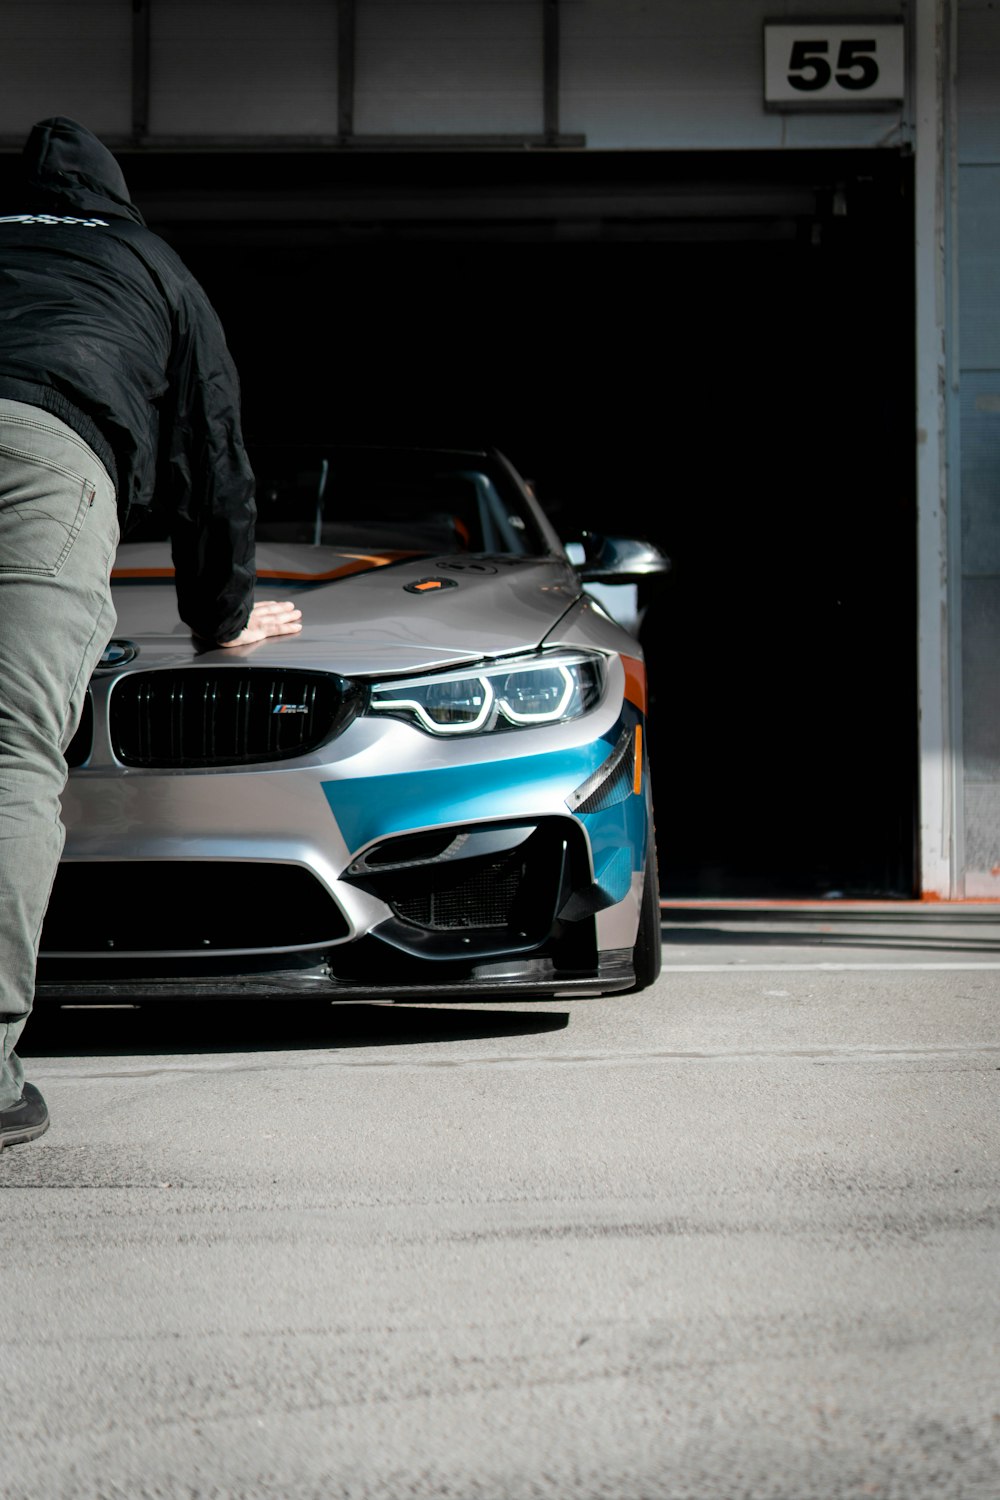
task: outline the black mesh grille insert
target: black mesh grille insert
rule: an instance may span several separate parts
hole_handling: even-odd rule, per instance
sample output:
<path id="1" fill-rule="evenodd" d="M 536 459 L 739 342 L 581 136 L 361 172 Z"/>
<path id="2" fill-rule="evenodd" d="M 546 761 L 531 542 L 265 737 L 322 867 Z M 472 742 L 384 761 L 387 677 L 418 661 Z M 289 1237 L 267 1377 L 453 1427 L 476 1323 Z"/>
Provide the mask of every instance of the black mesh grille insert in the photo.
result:
<path id="1" fill-rule="evenodd" d="M 567 853 L 567 830 L 562 819 L 540 821 L 526 838 L 522 825 L 492 825 L 499 833 L 509 826 L 520 835 L 512 846 L 469 857 L 449 857 L 463 843 L 460 829 L 452 828 L 444 857 L 429 857 L 422 864 L 370 866 L 351 879 L 386 903 L 400 923 L 429 935 L 461 934 L 461 942 L 478 933 L 502 942 L 541 941 L 549 932 L 565 894 L 562 890 Z M 469 826 L 468 835 L 472 841 L 488 830 L 488 825 Z M 400 852 L 407 840 L 390 840 L 385 849 Z"/>
<path id="2" fill-rule="evenodd" d="M 126 765 L 163 768 L 231 765 L 280 760 L 307 753 L 341 733 L 364 705 L 365 689 L 334 674 L 263 668 L 188 668 L 128 674 L 115 684 L 110 702 L 110 733 L 115 756 Z"/>
<path id="3" fill-rule="evenodd" d="M 488 863 L 469 861 L 466 866 L 476 864 L 476 869 L 463 868 L 462 864 L 423 870 L 420 886 L 410 892 L 396 892 L 388 899 L 398 917 L 430 930 L 485 929 L 501 929 L 510 926 L 514 906 L 525 872 L 523 856 L 517 851 L 505 857 Z"/>
<path id="4" fill-rule="evenodd" d="M 84 764 L 90 755 L 92 749 L 93 735 L 93 703 L 91 693 L 88 689 L 85 699 L 80 723 L 65 753 L 66 764 L 71 768 L 78 767 Z"/>
<path id="5" fill-rule="evenodd" d="M 234 861 L 110 861 L 106 862 L 65 862 L 59 866 L 42 933 L 41 953 L 73 952 L 113 954 L 147 951 L 197 950 L 208 955 L 219 949 L 253 950 L 302 947 L 342 937 L 349 929 L 339 907 L 311 872 L 301 866 Z"/>

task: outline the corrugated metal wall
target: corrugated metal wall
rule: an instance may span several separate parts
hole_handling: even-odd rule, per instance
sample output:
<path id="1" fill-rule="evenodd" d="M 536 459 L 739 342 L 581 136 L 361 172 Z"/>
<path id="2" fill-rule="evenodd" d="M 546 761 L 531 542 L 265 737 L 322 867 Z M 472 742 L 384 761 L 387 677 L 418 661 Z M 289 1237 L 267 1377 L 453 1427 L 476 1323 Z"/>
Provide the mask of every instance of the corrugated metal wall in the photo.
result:
<path id="1" fill-rule="evenodd" d="M 964 781 L 965 884 L 968 896 L 1000 894 L 1000 89 L 1000 12 L 987 0 L 963 0 L 959 13 L 959 73 L 958 366 L 960 374 L 961 597 Z"/>
<path id="2" fill-rule="evenodd" d="M 560 0 L 558 86 L 560 128 L 595 149 L 751 149 L 870 146 L 898 143 L 906 132 L 899 113 L 768 114 L 763 107 L 763 22 L 791 11 L 798 20 L 830 13 L 823 0 L 771 3 L 767 0 Z M 333 137 L 338 130 L 338 8 L 335 0 L 143 0 L 149 19 L 149 136 Z M 543 0 L 355 0 L 354 130 L 363 135 L 538 134 L 543 126 Z M 133 0 L 0 0 L 0 137 L 17 138 L 36 119 L 58 112 L 78 118 L 107 140 L 127 140 L 132 130 Z M 872 16 L 869 0 L 837 0 L 837 16 Z M 906 0 L 889 0 L 877 8 L 880 16 L 904 15 Z"/>

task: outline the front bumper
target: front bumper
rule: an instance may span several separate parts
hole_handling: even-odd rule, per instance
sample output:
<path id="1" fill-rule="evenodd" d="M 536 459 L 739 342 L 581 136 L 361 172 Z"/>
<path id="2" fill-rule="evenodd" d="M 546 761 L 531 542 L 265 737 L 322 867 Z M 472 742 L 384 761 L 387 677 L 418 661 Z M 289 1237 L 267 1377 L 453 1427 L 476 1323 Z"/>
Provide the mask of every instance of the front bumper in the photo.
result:
<path id="1" fill-rule="evenodd" d="M 100 752 L 71 776 L 64 800 L 67 846 L 43 932 L 37 987 L 38 998 L 309 995 L 334 1000 L 603 994 L 628 988 L 651 814 L 646 773 L 604 800 L 589 797 L 582 811 L 572 811 L 572 794 L 593 781 L 640 720 L 632 706 L 616 696 L 582 722 L 446 747 L 399 721 L 359 719 L 341 738 L 310 756 L 276 765 L 177 771 L 129 770 Z"/>

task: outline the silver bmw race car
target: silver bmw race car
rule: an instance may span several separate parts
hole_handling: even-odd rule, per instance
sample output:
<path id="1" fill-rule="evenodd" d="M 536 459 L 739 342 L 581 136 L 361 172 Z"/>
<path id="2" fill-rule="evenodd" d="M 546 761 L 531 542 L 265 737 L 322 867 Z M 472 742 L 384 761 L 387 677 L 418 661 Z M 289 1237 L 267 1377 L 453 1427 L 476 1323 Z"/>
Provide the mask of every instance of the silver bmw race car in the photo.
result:
<path id="1" fill-rule="evenodd" d="M 576 566 L 524 481 L 497 451 L 295 448 L 253 454 L 258 489 L 257 572 L 266 597 L 295 597 L 303 609 L 303 633 L 242 648 L 207 649 L 178 621 L 168 542 L 145 539 L 121 545 L 115 573 L 118 631 L 90 685 L 84 718 L 67 757 L 71 767 L 63 805 L 68 838 L 42 935 L 38 997 L 288 995 L 333 999 L 586 996 L 644 988 L 660 971 L 660 920 L 646 736 L 646 680 L 641 648 L 584 587 L 628 583 L 664 572 L 668 561 L 648 544 L 590 536 Z"/>

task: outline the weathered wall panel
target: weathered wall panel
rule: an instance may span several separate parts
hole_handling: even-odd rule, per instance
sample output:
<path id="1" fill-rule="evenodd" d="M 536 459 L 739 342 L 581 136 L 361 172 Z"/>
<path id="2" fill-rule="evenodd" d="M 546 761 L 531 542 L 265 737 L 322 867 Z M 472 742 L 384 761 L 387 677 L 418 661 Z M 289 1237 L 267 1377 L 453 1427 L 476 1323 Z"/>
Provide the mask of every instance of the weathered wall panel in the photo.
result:
<path id="1" fill-rule="evenodd" d="M 994 0 L 959 0 L 959 87 L 960 121 L 959 147 L 963 164 L 997 162 L 1000 144 L 1000 30 Z"/>
<path id="2" fill-rule="evenodd" d="M 246 0 L 154 0 L 151 8 L 150 133 L 169 135 L 335 135 L 337 127 L 337 8 L 327 0 Z"/>
<path id="3" fill-rule="evenodd" d="M 78 119 L 100 135 L 123 136 L 131 127 L 132 10 L 126 0 L 1 0 L 0 17 L 0 134 L 23 136 L 34 121 L 61 113 Z"/>
<path id="4" fill-rule="evenodd" d="M 1000 178 L 1000 164 L 964 164 L 964 153 L 959 182 L 959 234 L 960 270 L 959 353 L 962 371 L 985 371 L 1000 370 Z M 995 150 L 1000 149 L 999 130 Z M 975 408 L 968 415 L 975 418 Z"/>
<path id="5" fill-rule="evenodd" d="M 959 9 L 958 250 L 960 424 L 962 551 L 960 562 L 965 864 L 965 890 L 970 896 L 1000 895 L 1000 91 L 1000 14 L 983 0 L 964 0 Z"/>
<path id="6" fill-rule="evenodd" d="M 538 135 L 543 129 L 542 8 L 535 0 L 421 0 L 362 0 L 357 9 L 355 128 L 359 134 L 521 133 Z"/>
<path id="7" fill-rule="evenodd" d="M 1000 377 L 997 372 L 998 367 L 991 370 L 963 369 L 961 380 L 961 422 L 962 444 L 961 484 L 963 572 L 969 576 L 1000 576 Z"/>

